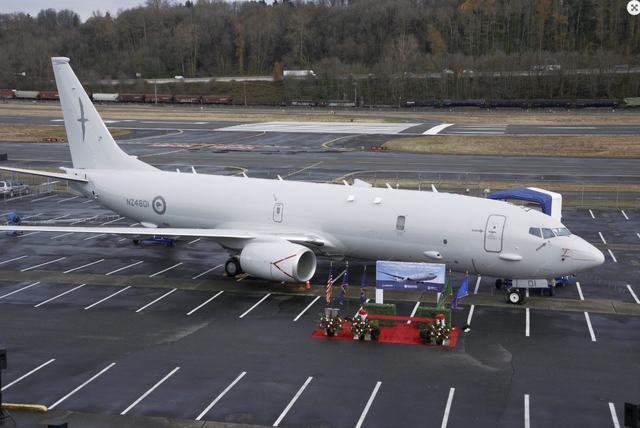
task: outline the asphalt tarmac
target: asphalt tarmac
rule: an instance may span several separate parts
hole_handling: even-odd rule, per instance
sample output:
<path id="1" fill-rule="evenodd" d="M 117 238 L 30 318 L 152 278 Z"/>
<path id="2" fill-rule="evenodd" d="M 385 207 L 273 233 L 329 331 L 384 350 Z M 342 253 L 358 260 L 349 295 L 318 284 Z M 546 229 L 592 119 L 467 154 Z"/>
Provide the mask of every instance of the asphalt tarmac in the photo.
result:
<path id="1" fill-rule="evenodd" d="M 491 278 L 470 278 L 470 294 L 453 313 L 454 325 L 471 324 L 471 331 L 461 334 L 456 348 L 315 339 L 310 337 L 322 308 L 329 261 L 322 259 L 310 290 L 248 278 L 239 280 L 222 276 L 222 264 L 227 256 L 217 244 L 201 240 L 185 240 L 172 247 L 148 243 L 136 246 L 126 239 L 105 235 L 39 233 L 0 237 L 0 341 L 8 350 L 8 369 L 2 372 L 2 402 L 42 404 L 50 409 L 46 414 L 11 411 L 20 426 L 35 427 L 54 418 L 66 419 L 71 427 L 164 427 L 280 426 L 291 427 L 443 427 L 452 426 L 497 427 L 621 427 L 624 402 L 640 402 L 640 388 L 635 375 L 640 344 L 640 286 L 637 281 L 640 265 L 640 213 L 635 210 L 579 210 L 563 211 L 563 220 L 570 230 L 598 246 L 606 254 L 603 266 L 577 276 L 576 282 L 558 288 L 554 297 L 531 291 L 524 305 L 510 305 L 505 290 L 497 290 Z M 140 138 L 155 137 L 155 131 L 140 131 L 123 149 L 165 169 L 188 168 L 193 164 L 207 172 L 234 174 L 245 169 L 252 175 L 328 181 L 371 162 L 373 169 L 396 169 L 410 161 L 418 166 L 433 158 L 367 152 L 364 160 L 357 143 L 347 138 L 344 147 L 321 148 L 336 135 L 278 133 L 252 138 L 258 149 L 225 151 L 208 147 L 194 152 L 183 147 L 165 147 Z M 132 222 L 122 219 L 86 200 L 63 193 L 0 200 L 0 215 L 19 211 L 24 220 L 129 226 Z M 68 149 L 63 145 L 1 144 L 0 149 L 21 165 L 69 162 Z M 428 292 L 386 293 L 385 300 L 397 304 L 399 315 L 409 316 L 417 305 L 433 305 L 436 297 Z M 340 308 L 335 286 L 332 303 L 345 316 L 356 311 L 364 262 L 350 262 L 351 285 L 347 302 Z M 589 165 L 570 159 L 577 171 L 598 167 L 615 177 L 622 169 L 612 159 Z M 223 141 L 247 135 L 236 131 L 207 132 Z M 539 172 L 526 169 L 545 162 L 532 158 L 519 169 L 533 175 Z M 372 273 L 367 278 L 367 298 L 374 298 Z M 467 161 L 445 156 L 439 160 L 467 166 Z M 638 170 L 635 160 L 626 160 L 627 171 Z M 454 291 L 464 277 L 453 276 Z M 344 269 L 343 262 L 334 262 L 334 271 Z M 484 160 L 476 165 L 490 171 Z M 444 168 L 437 160 L 430 168 Z M 13 426 L 7 418 L 0 425 Z"/>

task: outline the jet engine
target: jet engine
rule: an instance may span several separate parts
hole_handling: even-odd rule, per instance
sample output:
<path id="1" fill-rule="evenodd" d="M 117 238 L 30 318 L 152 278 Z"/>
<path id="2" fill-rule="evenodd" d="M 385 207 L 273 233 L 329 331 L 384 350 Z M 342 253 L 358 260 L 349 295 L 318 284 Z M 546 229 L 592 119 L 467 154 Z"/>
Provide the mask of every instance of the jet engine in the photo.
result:
<path id="1" fill-rule="evenodd" d="M 303 283 L 311 279 L 315 273 L 316 265 L 316 258 L 314 252 L 303 246 L 285 241 L 282 242 L 261 242 L 251 243 L 245 246 L 242 251 L 239 258 L 241 267 L 244 272 L 256 277 L 281 281 Z"/>

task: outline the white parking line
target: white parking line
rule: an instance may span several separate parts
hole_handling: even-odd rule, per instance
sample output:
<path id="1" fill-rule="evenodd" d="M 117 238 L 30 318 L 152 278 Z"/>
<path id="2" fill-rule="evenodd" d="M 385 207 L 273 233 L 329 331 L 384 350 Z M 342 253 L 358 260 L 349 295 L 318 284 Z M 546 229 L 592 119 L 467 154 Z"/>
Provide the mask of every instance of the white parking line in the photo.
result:
<path id="1" fill-rule="evenodd" d="M 475 306 L 476 305 L 471 305 L 469 314 L 467 320 L 467 325 L 471 325 L 471 321 L 473 314 Z"/>
<path id="2" fill-rule="evenodd" d="M 28 236 L 35 234 L 41 233 L 41 231 L 32 231 L 34 232 L 24 233 L 16 236 L 19 238 L 25 237 Z"/>
<path id="3" fill-rule="evenodd" d="M 190 315 L 210 302 L 216 298 L 224 292 L 222 290 L 215 295 L 200 305 L 189 312 L 188 311 L 187 315 Z"/>
<path id="4" fill-rule="evenodd" d="M 56 299 L 65 295 L 69 293 L 85 286 L 87 284 L 82 284 L 72 289 L 62 293 L 49 299 L 38 304 L 33 307 L 38 307 Z"/>
<path id="5" fill-rule="evenodd" d="M 0 389 L 1 392 L 18 382 L 29 376 L 47 365 L 55 361 L 55 359 L 52 359 L 47 362 L 34 369 L 22 376 L 10 383 Z"/>
<path id="6" fill-rule="evenodd" d="M 68 232 L 70 233 L 60 234 L 62 235 L 57 235 L 53 237 L 49 238 L 52 239 L 56 239 L 64 236 L 71 235 L 77 232 Z"/>
<path id="7" fill-rule="evenodd" d="M 1 296 L 0 295 L 0 299 L 4 298 L 19 292 L 26 289 L 30 288 L 36 285 L 40 284 L 40 282 L 36 282 L 34 283 L 29 285 L 22 288 L 6 294 Z"/>
<path id="8" fill-rule="evenodd" d="M 360 428 L 370 408 L 381 385 L 381 381 L 378 381 L 365 407 L 356 426 L 356 428 Z"/>
<path id="9" fill-rule="evenodd" d="M 474 294 L 477 294 L 479 289 L 479 287 L 481 280 L 481 276 L 478 276 L 476 283 L 475 290 L 474 289 Z"/>
<path id="10" fill-rule="evenodd" d="M 620 428 L 620 424 L 619 421 L 615 407 L 614 403 L 610 402 L 608 402 L 611 415 L 613 422 L 614 428 Z"/>
<path id="11" fill-rule="evenodd" d="M 115 270 L 105 274 L 105 276 L 107 276 L 121 271 L 140 264 L 144 262 L 143 261 L 139 261 L 130 265 Z"/>
<path id="12" fill-rule="evenodd" d="M 178 370 L 180 369 L 180 367 L 176 367 L 168 374 L 161 380 L 157 383 L 150 389 L 146 392 L 133 403 L 122 412 L 121 415 L 124 415 L 153 391 L 164 382 Z"/>
<path id="13" fill-rule="evenodd" d="M 103 226 L 116 222 L 124 218 L 125 217 L 117 217 L 119 218 L 102 223 L 99 225 L 100 227 Z"/>
<path id="14" fill-rule="evenodd" d="M 589 214 L 590 213 L 592 218 L 595 218 L 593 213 L 592 210 L 589 210 Z"/>
<path id="15" fill-rule="evenodd" d="M 271 295 L 271 293 L 269 293 L 265 296 L 248 310 L 240 316 L 239 317 L 239 318 L 243 318 L 246 315 L 261 303 Z"/>
<path id="16" fill-rule="evenodd" d="M 420 304 L 419 300 L 415 305 L 410 315 L 410 317 L 414 317 Z M 410 324 L 411 322 L 410 320 L 405 323 Z"/>
<path id="17" fill-rule="evenodd" d="M 94 201 L 91 199 L 88 200 L 81 203 L 84 204 L 86 204 Z"/>
<path id="18" fill-rule="evenodd" d="M 584 312 L 586 320 L 590 334 L 592 342 L 596 342 L 596 338 L 592 326 L 588 312 Z"/>
<path id="19" fill-rule="evenodd" d="M 599 235 L 601 239 L 604 244 L 608 244 L 607 243 L 604 238 L 601 232 L 598 232 Z"/>
<path id="20" fill-rule="evenodd" d="M 526 308 L 526 322 L 525 335 L 526 337 L 530 337 L 530 309 L 528 308 Z"/>
<path id="21" fill-rule="evenodd" d="M 524 428 L 530 428 L 530 406 L 529 395 L 525 393 L 524 398 Z"/>
<path id="22" fill-rule="evenodd" d="M 581 289 L 580 283 L 577 280 L 576 282 L 576 286 L 579 293 L 580 299 L 581 300 L 585 300 Z"/>
<path id="23" fill-rule="evenodd" d="M 455 392 L 455 388 L 451 388 L 450 391 L 448 398 L 442 423 L 441 428 L 446 428 L 448 422 L 448 418 L 450 413 L 453 397 Z"/>
<path id="24" fill-rule="evenodd" d="M 181 262 L 177 264 L 168 268 L 153 274 L 148 276 L 151 278 L 168 271 L 177 267 L 183 264 L 183 262 Z"/>
<path id="25" fill-rule="evenodd" d="M 44 214 L 45 213 L 39 213 L 37 214 L 31 215 L 22 217 L 22 220 L 29 219 L 29 218 L 38 217 Z"/>
<path id="26" fill-rule="evenodd" d="M 79 198 L 79 196 L 75 196 L 68 198 L 58 201 L 57 202 L 57 203 L 61 203 L 67 201 L 73 200 Z"/>
<path id="27" fill-rule="evenodd" d="M 637 304 L 640 304 L 640 301 L 635 293 L 632 288 L 631 285 L 627 284 L 627 288 L 629 289 L 630 293 L 635 300 Z"/>
<path id="28" fill-rule="evenodd" d="M 230 389 L 246 375 L 246 372 L 242 372 L 233 382 L 212 401 L 207 407 L 195 420 L 200 421 L 209 410 L 230 390 Z"/>
<path id="29" fill-rule="evenodd" d="M 130 286 L 128 286 L 106 297 L 99 301 L 94 303 L 89 306 L 84 308 L 84 310 L 87 310 L 111 298 L 121 293 L 130 288 L 132 287 Z"/>
<path id="30" fill-rule="evenodd" d="M 616 264 L 617 262 L 617 260 L 610 249 L 608 249 L 608 251 L 611 257 Z"/>
<path id="31" fill-rule="evenodd" d="M 319 299 L 320 299 L 321 296 L 316 296 L 316 298 L 301 312 L 298 315 L 293 321 L 295 322 L 296 321 Z"/>
<path id="32" fill-rule="evenodd" d="M 93 235 L 89 237 L 83 239 L 85 240 L 85 241 L 94 239 L 100 237 L 107 235 L 105 234 L 107 233 L 101 233 L 103 234 Z"/>
<path id="33" fill-rule="evenodd" d="M 47 222 L 50 222 L 64 218 L 68 217 L 72 214 L 68 214 L 60 216 L 47 220 Z"/>
<path id="34" fill-rule="evenodd" d="M 13 261 L 22 259 L 27 257 L 27 255 L 25 255 L 11 259 L 0 262 L 0 265 L 11 262 Z"/>
<path id="35" fill-rule="evenodd" d="M 221 267 L 223 265 L 221 264 L 217 266 L 208 270 L 192 278 L 194 280 L 208 273 Z"/>
<path id="36" fill-rule="evenodd" d="M 187 246 L 188 245 L 192 244 L 201 240 L 203 238 L 198 238 L 194 240 L 189 242 L 188 242 Z"/>
<path id="37" fill-rule="evenodd" d="M 622 213 L 626 220 L 630 220 L 629 219 L 624 210 L 621 210 Z"/>
<path id="38" fill-rule="evenodd" d="M 31 202 L 32 203 L 38 201 L 44 200 L 58 196 L 54 194 L 54 195 L 47 196 L 42 198 L 35 199 L 29 202 Z"/>
<path id="39" fill-rule="evenodd" d="M 19 271 L 23 272 L 37 268 L 43 266 L 51 264 L 62 260 L 66 259 L 66 257 L 63 257 L 47 262 L 37 265 L 22 269 Z"/>
<path id="40" fill-rule="evenodd" d="M 65 274 L 79 270 L 83 268 L 88 267 L 102 262 L 106 259 L 101 259 L 96 261 L 77 267 L 63 272 L 63 274 Z"/>
<path id="41" fill-rule="evenodd" d="M 59 400 L 55 403 L 48 407 L 48 409 L 52 409 L 74 394 L 88 384 L 94 380 L 112 367 L 117 363 L 113 362 L 108 366 L 95 375 L 91 378 L 82 384 L 65 396 Z"/>
<path id="42" fill-rule="evenodd" d="M 313 378 L 313 377 L 310 376 L 292 399 L 273 425 L 275 427 L 279 426 L 279 424 L 286 415 L 291 408 L 295 403 L 302 393 L 306 388 Z"/>
<path id="43" fill-rule="evenodd" d="M 136 309 L 136 313 L 140 312 L 146 308 L 157 302 L 165 297 L 178 290 L 175 288 L 161 296 L 155 300 L 151 302 L 137 310 Z"/>

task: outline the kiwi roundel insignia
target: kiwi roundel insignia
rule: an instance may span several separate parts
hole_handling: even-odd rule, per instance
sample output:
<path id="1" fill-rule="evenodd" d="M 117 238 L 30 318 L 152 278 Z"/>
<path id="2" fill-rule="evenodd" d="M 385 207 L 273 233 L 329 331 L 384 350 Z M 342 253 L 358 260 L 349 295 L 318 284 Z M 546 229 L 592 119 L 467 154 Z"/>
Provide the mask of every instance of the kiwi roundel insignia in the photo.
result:
<path id="1" fill-rule="evenodd" d="M 155 213 L 159 215 L 163 215 L 166 211 L 166 203 L 165 199 L 161 196 L 157 196 L 153 199 L 152 203 L 152 207 Z"/>

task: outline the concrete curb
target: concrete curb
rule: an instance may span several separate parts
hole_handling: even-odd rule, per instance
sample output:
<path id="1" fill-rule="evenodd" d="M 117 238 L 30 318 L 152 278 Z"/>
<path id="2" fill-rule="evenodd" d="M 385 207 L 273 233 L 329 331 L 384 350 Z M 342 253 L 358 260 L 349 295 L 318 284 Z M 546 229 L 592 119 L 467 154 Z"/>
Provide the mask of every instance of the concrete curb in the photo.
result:
<path id="1" fill-rule="evenodd" d="M 43 413 L 48 411 L 47 407 L 43 405 L 31 404 L 2 403 L 2 406 L 6 409 L 10 411 L 22 411 L 38 413 Z"/>

